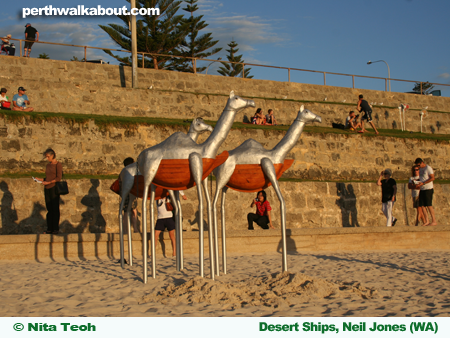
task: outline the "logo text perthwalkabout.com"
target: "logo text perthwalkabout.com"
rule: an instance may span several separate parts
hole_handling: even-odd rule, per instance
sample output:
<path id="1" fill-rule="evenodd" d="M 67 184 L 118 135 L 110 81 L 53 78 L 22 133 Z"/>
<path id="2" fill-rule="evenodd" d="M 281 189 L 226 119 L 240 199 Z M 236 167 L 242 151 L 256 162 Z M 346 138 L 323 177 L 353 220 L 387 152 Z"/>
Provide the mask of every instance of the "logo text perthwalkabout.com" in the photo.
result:
<path id="1" fill-rule="evenodd" d="M 109 15 L 107 16 L 116 15 L 160 15 L 160 11 L 159 8 L 133 8 L 129 11 L 125 5 L 121 8 L 104 8 L 99 5 L 96 7 L 87 7 L 86 9 L 84 5 L 78 5 L 77 7 L 67 8 L 55 8 L 51 5 L 39 8 L 22 8 L 22 18 L 26 18 L 31 15 L 32 16 L 67 16 L 65 15 L 74 16 L 100 16 Z"/>

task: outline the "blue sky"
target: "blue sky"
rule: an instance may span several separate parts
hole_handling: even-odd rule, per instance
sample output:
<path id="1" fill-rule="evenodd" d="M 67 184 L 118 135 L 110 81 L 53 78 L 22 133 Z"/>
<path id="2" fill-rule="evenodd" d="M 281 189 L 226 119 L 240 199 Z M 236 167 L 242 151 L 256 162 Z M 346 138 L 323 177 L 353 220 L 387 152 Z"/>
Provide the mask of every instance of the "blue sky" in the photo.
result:
<path id="1" fill-rule="evenodd" d="M 237 43 L 245 61 L 252 63 L 368 76 L 387 77 L 387 66 L 383 63 L 367 65 L 367 61 L 384 60 L 389 64 L 392 78 L 450 84 L 450 45 L 448 41 L 450 0 L 380 0 L 376 1 L 336 0 L 315 0 L 311 1 L 289 0 L 272 1 L 260 0 L 199 0 L 199 13 L 209 25 L 203 32 L 212 32 L 214 38 L 219 40 L 220 47 L 225 47 L 233 38 Z M 2 6 L 2 16 L 0 20 L 0 36 L 10 35 L 23 39 L 25 23 L 30 22 L 40 33 L 40 40 L 45 41 L 114 48 L 116 44 L 97 26 L 119 21 L 114 17 L 33 17 L 21 19 L 22 7 L 43 7 L 50 4 L 56 7 L 70 7 L 82 4 L 86 6 L 121 7 L 128 4 L 125 0 L 95 1 L 58 1 L 24 0 L 19 2 L 9 2 L 7 6 Z M 73 55 L 83 58 L 82 49 L 40 45 L 34 46 L 32 57 L 45 51 L 53 59 L 69 60 Z M 282 81 L 287 81 L 287 71 L 253 67 L 251 73 L 255 78 Z M 323 84 L 323 75 L 300 72 L 291 72 L 291 81 L 319 84 Z M 356 88 L 384 90 L 384 81 L 356 79 Z M 351 87 L 351 78 L 328 75 L 327 85 Z M 412 90 L 413 84 L 392 81 L 392 91 L 406 92 Z M 87 57 L 109 59 L 102 51 L 92 51 Z M 450 87 L 441 87 L 443 96 L 450 96 Z M 225 49 L 215 56 L 225 58 Z M 209 73 L 214 73 L 217 65 L 210 67 Z"/>

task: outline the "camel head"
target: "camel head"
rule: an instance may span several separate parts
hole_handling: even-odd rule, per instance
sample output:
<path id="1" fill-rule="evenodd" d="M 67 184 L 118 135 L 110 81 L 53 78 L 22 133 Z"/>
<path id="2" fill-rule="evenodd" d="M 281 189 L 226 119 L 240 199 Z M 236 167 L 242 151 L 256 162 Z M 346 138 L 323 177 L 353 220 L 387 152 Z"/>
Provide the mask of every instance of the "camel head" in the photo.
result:
<path id="1" fill-rule="evenodd" d="M 196 133 L 200 134 L 206 131 L 210 131 L 211 132 L 213 131 L 213 127 L 205 123 L 201 117 L 199 118 L 195 118 L 191 124 L 189 131 L 189 133 Z"/>
<path id="2" fill-rule="evenodd" d="M 234 94 L 234 91 L 230 91 L 230 95 L 225 108 L 227 110 L 232 110 L 236 111 L 236 112 L 248 107 L 255 107 L 255 102 L 252 100 L 247 100 L 240 97 Z"/>
<path id="3" fill-rule="evenodd" d="M 299 121 L 305 123 L 312 123 L 317 122 L 321 123 L 322 121 L 321 117 L 315 114 L 307 109 L 304 109 L 304 106 L 302 105 L 299 112 L 297 118 L 294 120 Z"/>

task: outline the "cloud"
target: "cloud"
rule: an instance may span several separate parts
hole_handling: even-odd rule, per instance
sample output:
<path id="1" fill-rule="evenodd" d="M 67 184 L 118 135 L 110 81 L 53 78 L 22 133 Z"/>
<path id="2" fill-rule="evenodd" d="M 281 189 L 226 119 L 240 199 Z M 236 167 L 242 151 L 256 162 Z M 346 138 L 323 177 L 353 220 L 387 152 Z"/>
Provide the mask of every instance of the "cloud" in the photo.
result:
<path id="1" fill-rule="evenodd" d="M 450 74 L 448 73 L 443 73 L 438 76 L 439 78 L 448 79 L 450 78 Z"/>

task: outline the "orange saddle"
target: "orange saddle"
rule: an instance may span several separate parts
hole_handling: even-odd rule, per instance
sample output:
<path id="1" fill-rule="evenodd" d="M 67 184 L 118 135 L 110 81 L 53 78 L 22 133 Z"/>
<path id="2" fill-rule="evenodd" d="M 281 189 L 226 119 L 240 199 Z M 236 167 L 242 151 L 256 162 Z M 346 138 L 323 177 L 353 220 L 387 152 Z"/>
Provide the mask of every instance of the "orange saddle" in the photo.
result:
<path id="1" fill-rule="evenodd" d="M 193 187 L 195 183 L 192 177 L 188 159 L 177 160 L 176 159 L 161 160 L 157 173 L 152 182 L 157 187 L 156 191 L 156 195 L 162 197 L 163 189 L 172 190 L 185 190 Z M 213 159 L 205 158 L 202 159 L 203 163 L 203 171 L 202 180 L 206 178 L 214 169 L 222 164 L 227 160 L 229 155 L 227 151 L 224 151 Z M 135 192 L 140 194 L 139 198 L 142 198 L 142 192 L 144 188 L 143 176 L 138 180 L 136 175 L 135 180 L 135 185 L 131 192 L 136 196 Z"/>
<path id="2" fill-rule="evenodd" d="M 239 164 L 241 165 L 236 165 L 235 169 L 229 181 L 226 186 L 234 190 L 242 192 L 257 192 L 270 186 L 271 186 L 271 182 L 269 180 L 265 175 L 260 164 Z M 277 179 L 279 179 L 285 171 L 291 167 L 294 162 L 294 159 L 288 159 L 283 162 L 284 163 L 274 164 Z"/>

